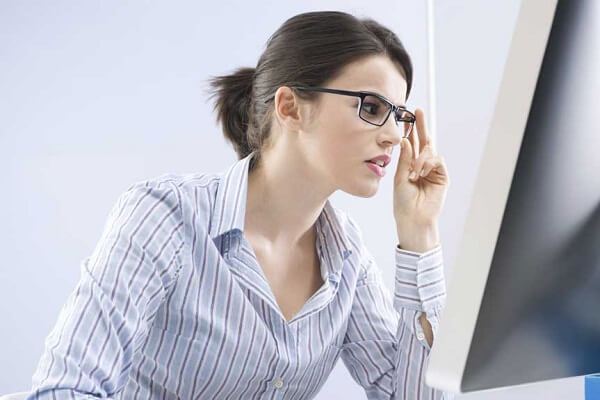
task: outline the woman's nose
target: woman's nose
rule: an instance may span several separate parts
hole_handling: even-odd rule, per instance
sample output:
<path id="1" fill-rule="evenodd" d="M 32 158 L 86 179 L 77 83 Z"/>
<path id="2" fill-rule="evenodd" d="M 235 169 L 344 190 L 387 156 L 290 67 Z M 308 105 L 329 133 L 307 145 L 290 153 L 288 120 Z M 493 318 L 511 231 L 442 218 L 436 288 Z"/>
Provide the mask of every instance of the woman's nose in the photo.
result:
<path id="1" fill-rule="evenodd" d="M 393 115 L 391 115 L 386 122 L 381 128 L 382 132 L 381 131 L 381 136 L 382 140 L 387 141 L 395 145 L 399 144 L 401 140 L 403 131 L 401 132 L 402 128 L 396 124 L 395 120 Z"/>

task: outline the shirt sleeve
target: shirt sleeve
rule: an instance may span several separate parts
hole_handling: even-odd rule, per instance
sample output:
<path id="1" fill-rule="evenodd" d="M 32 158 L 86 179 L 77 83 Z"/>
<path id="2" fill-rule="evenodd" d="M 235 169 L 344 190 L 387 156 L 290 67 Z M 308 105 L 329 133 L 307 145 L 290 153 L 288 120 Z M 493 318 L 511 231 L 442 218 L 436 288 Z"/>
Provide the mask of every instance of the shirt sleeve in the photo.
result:
<path id="1" fill-rule="evenodd" d="M 396 399 L 407 400 L 454 399 L 453 395 L 425 385 L 425 374 L 431 349 L 424 335 L 419 316 L 424 312 L 432 327 L 435 338 L 439 322 L 439 318 L 445 304 L 445 282 L 441 244 L 424 253 L 416 253 L 395 247 L 395 279 L 393 296 L 386 286 L 373 256 L 360 238 L 359 276 L 347 330 L 342 348 L 341 357 L 353 379 L 364 388 L 368 399 Z"/>
<path id="2" fill-rule="evenodd" d="M 111 398 L 122 389 L 127 381 L 134 355 L 146 338 L 155 314 L 182 265 L 182 249 L 184 245 L 183 223 L 179 192 L 171 182 L 142 181 L 131 185 L 119 198 L 111 210 L 100 239 L 91 256 L 85 258 L 80 265 L 80 279 L 60 311 L 54 327 L 46 338 L 43 352 L 32 379 L 32 388 L 26 400 L 66 398 L 74 399 Z"/>

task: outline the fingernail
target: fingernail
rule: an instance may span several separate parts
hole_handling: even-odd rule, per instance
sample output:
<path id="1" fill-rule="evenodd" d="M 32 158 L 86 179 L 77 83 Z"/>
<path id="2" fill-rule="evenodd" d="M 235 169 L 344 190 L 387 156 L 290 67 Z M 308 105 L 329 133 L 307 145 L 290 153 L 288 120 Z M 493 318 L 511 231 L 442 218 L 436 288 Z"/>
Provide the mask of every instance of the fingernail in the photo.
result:
<path id="1" fill-rule="evenodd" d="M 420 175 L 421 176 L 425 176 L 425 171 L 426 170 L 422 169 Z"/>
<path id="2" fill-rule="evenodd" d="M 410 179 L 415 179 L 416 177 L 416 173 L 414 170 L 409 176 Z"/>

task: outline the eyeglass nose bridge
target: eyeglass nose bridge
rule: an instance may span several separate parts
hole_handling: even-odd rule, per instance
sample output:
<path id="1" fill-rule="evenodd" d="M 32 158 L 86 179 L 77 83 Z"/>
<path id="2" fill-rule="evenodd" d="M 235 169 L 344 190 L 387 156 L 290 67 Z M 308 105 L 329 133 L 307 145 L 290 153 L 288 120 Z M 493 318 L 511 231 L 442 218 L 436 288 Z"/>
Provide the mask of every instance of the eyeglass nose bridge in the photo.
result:
<path id="1" fill-rule="evenodd" d="M 409 124 L 409 128 L 408 133 L 404 132 L 402 133 L 402 137 L 406 138 L 410 137 L 409 136 L 412 132 L 414 128 L 415 121 L 414 119 L 408 120 L 400 119 L 398 120 L 394 117 L 395 122 L 401 121 Z M 391 109 L 386 118 L 384 122 L 385 123 L 391 114 L 394 113 L 394 115 L 401 113 L 403 111 L 407 111 L 402 107 L 391 104 Z"/>
<path id="2" fill-rule="evenodd" d="M 394 120 L 396 124 L 397 125 L 398 125 L 398 121 L 405 122 L 409 123 L 409 128 L 408 132 L 402 132 L 402 137 L 407 139 L 412 132 L 414 124 L 414 121 L 410 120 L 411 121 L 407 121 L 403 119 L 396 119 L 396 115 L 401 113 L 404 109 L 403 107 L 397 106 L 393 104 L 390 104 L 390 107 L 386 116 L 380 126 L 384 126 L 387 121 L 392 113 L 394 114 Z"/>

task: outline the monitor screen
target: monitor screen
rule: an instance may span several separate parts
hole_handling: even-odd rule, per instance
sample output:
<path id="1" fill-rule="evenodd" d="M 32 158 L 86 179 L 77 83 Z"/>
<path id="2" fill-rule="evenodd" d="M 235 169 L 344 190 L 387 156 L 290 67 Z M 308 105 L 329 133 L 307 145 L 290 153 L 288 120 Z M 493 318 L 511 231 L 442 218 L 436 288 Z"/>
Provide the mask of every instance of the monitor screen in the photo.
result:
<path id="1" fill-rule="evenodd" d="M 559 0 L 539 75 L 487 281 L 463 377 L 463 390 L 468 391 L 600 372 L 600 2 L 593 0 Z"/>
<path id="2" fill-rule="evenodd" d="M 522 43 L 537 35 L 534 27 L 527 31 L 527 18 L 537 15 L 534 9 L 520 16 L 513 41 L 513 57 L 508 59 L 506 69 L 515 79 L 505 79 L 501 85 L 511 85 L 511 96 L 503 96 L 495 112 L 494 143 L 502 143 L 504 134 L 509 142 L 516 132 L 509 130 L 511 118 L 523 118 L 518 141 L 506 158 L 496 157 L 494 167 L 485 159 L 487 171 L 507 169 L 508 179 L 475 186 L 477 218 L 472 219 L 462 247 L 463 257 L 458 257 L 448 294 L 448 306 L 440 324 L 439 341 L 434 344 L 427 379 L 431 386 L 467 392 L 595 373 L 600 371 L 600 2 L 596 0 L 557 0 L 555 6 L 537 75 L 533 77 L 532 91 L 519 93 L 519 82 L 528 82 L 529 76 L 519 74 L 520 62 L 527 58 L 528 46 Z M 486 223 L 484 199 L 495 199 L 497 189 L 503 205 L 489 229 L 480 227 Z M 477 260 L 486 259 L 487 275 L 469 280 L 484 265 L 458 265 L 463 260 Z M 482 257 L 469 255 L 482 251 L 476 247 L 489 245 L 491 250 Z M 480 181 L 493 180 L 494 173 L 483 172 Z M 492 232 L 489 236 L 474 234 L 485 230 Z M 510 102 L 527 105 L 511 108 Z M 491 214 L 501 207 L 490 206 Z M 500 129 L 504 120 L 507 130 Z M 476 304 L 470 311 L 469 301 Z"/>

